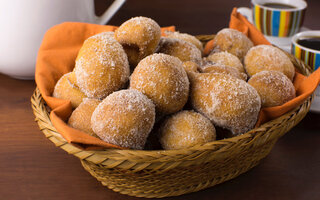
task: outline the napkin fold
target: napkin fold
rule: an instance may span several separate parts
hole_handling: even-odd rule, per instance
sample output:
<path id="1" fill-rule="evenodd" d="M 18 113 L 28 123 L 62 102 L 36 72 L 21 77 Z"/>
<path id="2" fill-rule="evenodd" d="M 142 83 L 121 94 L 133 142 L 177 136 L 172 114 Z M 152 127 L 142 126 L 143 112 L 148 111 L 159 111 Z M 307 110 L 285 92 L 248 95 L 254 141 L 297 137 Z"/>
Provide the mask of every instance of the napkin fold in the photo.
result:
<path id="1" fill-rule="evenodd" d="M 113 148 L 124 149 L 118 146 L 113 145 L 68 126 L 66 122 L 72 112 L 72 109 L 70 101 L 59 99 L 52 97 L 53 90 L 56 83 L 62 75 L 73 70 L 77 54 L 83 43 L 87 38 L 98 33 L 108 31 L 113 31 L 117 29 L 115 26 L 101 25 L 72 22 L 67 22 L 55 26 L 48 30 L 44 37 L 38 53 L 35 76 L 35 80 L 44 100 L 51 109 L 50 118 L 53 125 L 62 136 L 70 143 L 87 150 L 92 150 L 108 148 Z M 256 127 L 268 121 L 276 118 L 282 115 L 303 103 L 314 91 L 319 83 L 320 77 L 320 68 L 308 77 L 303 76 L 302 74 L 296 73 L 294 81 L 297 97 L 294 99 L 280 106 L 265 108 L 261 110 Z M 243 16 L 234 8 L 232 12 L 229 27 L 240 31 L 247 35 L 256 45 L 261 44 L 270 44 L 258 30 Z M 208 42 L 205 48 L 205 52 L 210 52 L 214 46 L 213 41 Z M 175 26 L 161 28 L 163 35 L 165 31 L 175 31 Z"/>

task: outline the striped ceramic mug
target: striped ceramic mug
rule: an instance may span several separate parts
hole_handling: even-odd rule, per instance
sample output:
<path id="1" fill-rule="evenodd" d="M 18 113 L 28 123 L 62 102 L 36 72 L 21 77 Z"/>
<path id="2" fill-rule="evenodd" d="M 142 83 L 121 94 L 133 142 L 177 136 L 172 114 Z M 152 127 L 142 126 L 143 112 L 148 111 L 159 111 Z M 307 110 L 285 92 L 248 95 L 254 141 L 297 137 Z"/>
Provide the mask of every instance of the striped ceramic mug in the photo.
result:
<path id="1" fill-rule="evenodd" d="M 291 44 L 291 51 L 293 55 L 307 64 L 314 70 L 317 70 L 320 66 L 320 50 L 318 49 L 313 49 L 300 45 L 299 43 L 299 39 L 300 41 L 307 38 L 320 38 L 320 31 L 306 31 L 298 33 L 292 37 Z M 319 85 L 314 94 L 314 99 L 310 108 L 311 111 L 315 112 L 320 113 L 320 85 Z"/>
<path id="2" fill-rule="evenodd" d="M 293 55 L 307 64 L 313 68 L 313 70 L 315 70 L 320 67 L 320 50 L 311 49 L 306 47 L 299 44 L 298 43 L 299 40 L 307 38 L 312 38 L 314 37 L 319 38 L 320 36 L 320 31 L 305 31 L 297 34 L 292 37 L 291 51 Z"/>
<path id="3" fill-rule="evenodd" d="M 240 8 L 242 14 L 243 14 L 251 20 L 258 30 L 262 32 L 265 36 L 282 37 L 289 37 L 293 35 L 298 32 L 302 25 L 307 4 L 305 1 L 301 0 L 251 0 L 251 8 L 250 12 L 249 11 L 245 12 L 244 8 Z M 252 19 L 247 13 L 252 14 Z"/>

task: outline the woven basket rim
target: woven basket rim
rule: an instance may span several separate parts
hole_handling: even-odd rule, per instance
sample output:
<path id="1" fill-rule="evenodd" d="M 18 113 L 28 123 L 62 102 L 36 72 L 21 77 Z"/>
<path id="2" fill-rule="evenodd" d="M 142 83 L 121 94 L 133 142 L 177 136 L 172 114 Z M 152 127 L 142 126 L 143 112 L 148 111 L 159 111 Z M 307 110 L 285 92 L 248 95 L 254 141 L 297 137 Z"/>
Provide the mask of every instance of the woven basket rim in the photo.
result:
<path id="1" fill-rule="evenodd" d="M 257 135 L 263 135 L 271 127 L 284 125 L 286 119 L 288 119 L 296 113 L 300 112 L 302 108 L 305 109 L 309 109 L 312 99 L 312 95 L 300 105 L 287 113 L 273 120 L 267 122 L 258 127 L 251 130 L 241 135 L 233 137 L 215 141 L 200 145 L 198 145 L 188 148 L 176 150 L 135 150 L 131 149 L 127 150 L 114 149 L 92 150 L 86 150 L 80 149 L 72 144 L 68 143 L 57 131 L 50 121 L 49 114 L 45 107 L 45 103 L 37 87 L 31 99 L 33 111 L 41 131 L 45 133 L 45 134 L 55 145 L 60 147 L 69 153 L 74 155 L 81 159 L 87 160 L 96 164 L 108 165 L 108 159 L 119 160 L 118 165 L 114 163 L 108 167 L 121 165 L 122 162 L 130 160 L 138 163 L 142 160 L 150 164 L 154 162 L 177 162 L 180 160 L 186 160 L 187 155 L 192 154 L 199 154 L 199 157 L 206 153 L 210 150 L 210 153 L 215 152 L 229 151 L 236 147 L 253 143 Z M 309 75 L 311 72 L 311 68 L 290 54 L 285 52 L 289 57 L 294 65 L 305 75 Z M 202 42 L 212 39 L 215 35 L 199 35 L 197 36 Z M 278 136 L 276 137 L 281 137 L 284 133 Z M 157 157 L 161 154 L 161 158 Z"/>
<path id="2" fill-rule="evenodd" d="M 183 150 L 197 150 L 200 148 L 203 150 L 207 146 L 212 146 L 212 144 L 217 144 L 227 142 L 234 142 L 241 139 L 248 138 L 254 138 L 254 135 L 258 134 L 254 132 L 260 129 L 263 129 L 270 126 L 270 124 L 285 118 L 290 115 L 291 115 L 299 110 L 303 105 L 309 101 L 311 101 L 313 96 L 309 96 L 305 101 L 305 102 L 290 111 L 283 115 L 275 119 L 269 121 L 263 124 L 256 128 L 252 129 L 249 131 L 243 134 L 235 136 L 214 141 L 199 145 L 197 145 L 187 148 L 180 149 L 166 150 L 161 149 L 157 150 L 148 150 L 128 149 L 112 149 L 114 148 L 107 149 L 109 148 L 94 150 L 84 150 L 82 151 L 96 152 L 111 151 L 132 152 L 147 152 L 145 151 L 152 152 L 166 152 L 179 153 Z M 40 92 L 38 88 L 36 88 L 33 95 L 34 96 L 36 92 Z M 67 141 L 61 135 L 61 139 L 67 142 Z M 52 131 L 54 131 L 60 135 L 60 134 L 56 129 Z M 249 137 L 250 134 L 255 134 L 250 136 Z M 77 148 L 79 147 L 74 146 Z"/>

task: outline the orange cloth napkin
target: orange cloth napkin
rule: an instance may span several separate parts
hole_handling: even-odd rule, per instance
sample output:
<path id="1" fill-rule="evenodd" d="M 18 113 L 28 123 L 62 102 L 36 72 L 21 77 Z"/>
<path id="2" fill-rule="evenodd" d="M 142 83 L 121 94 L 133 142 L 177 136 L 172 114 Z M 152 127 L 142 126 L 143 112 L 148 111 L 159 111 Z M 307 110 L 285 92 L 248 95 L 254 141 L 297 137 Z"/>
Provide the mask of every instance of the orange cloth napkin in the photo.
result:
<path id="1" fill-rule="evenodd" d="M 320 80 L 320 68 L 307 77 L 297 72 L 296 72 L 294 80 L 294 84 L 296 91 L 296 98 L 293 99 L 280 106 L 270 107 L 261 109 L 259 116 L 258 122 L 256 123 L 256 127 L 257 127 L 266 122 L 279 117 L 303 103 L 316 89 L 319 84 Z"/>
<path id="2" fill-rule="evenodd" d="M 296 72 L 295 77 L 293 81 L 296 91 L 297 97 L 290 101 L 280 106 L 270 107 L 261 109 L 259 116 L 258 122 L 256 123 L 256 127 L 257 127 L 266 122 L 279 117 L 284 114 L 303 103 L 315 90 L 319 84 L 320 78 L 320 68 L 314 72 L 308 77 L 306 77 L 300 73 Z M 249 37 L 254 44 L 254 45 L 258 45 L 262 44 L 271 45 L 271 44 L 264 36 L 261 32 L 256 29 L 254 25 L 249 22 L 244 16 L 237 12 L 237 8 L 234 8 L 231 14 L 231 18 L 229 24 L 229 28 L 235 29 L 243 33 Z M 210 40 L 206 45 L 204 51 L 205 55 L 208 55 L 214 47 L 214 40 Z"/>
<path id="3" fill-rule="evenodd" d="M 58 99 L 51 96 L 55 85 L 62 75 L 73 70 L 75 63 L 76 56 L 84 41 L 89 37 L 96 34 L 107 31 L 114 31 L 118 28 L 114 26 L 110 26 L 91 24 L 70 22 L 66 22 L 55 26 L 48 30 L 44 37 L 38 53 L 35 76 L 35 80 L 43 98 L 51 109 L 50 118 L 53 125 L 57 130 L 67 141 L 87 150 L 91 149 L 112 148 L 122 148 L 105 142 L 73 128 L 72 128 L 65 123 L 71 114 L 72 113 L 72 109 L 70 101 Z M 166 31 L 176 31 L 174 26 L 167 27 L 161 28 L 162 34 Z"/>
<path id="4" fill-rule="evenodd" d="M 38 87 L 45 101 L 52 110 L 50 116 L 52 123 L 57 130 L 67 141 L 87 150 L 91 149 L 112 148 L 121 148 L 115 145 L 109 144 L 68 126 L 65 122 L 71 114 L 72 108 L 69 101 L 58 99 L 51 97 L 54 87 L 56 83 L 62 75 L 73 70 L 77 54 L 85 39 L 100 32 L 109 31 L 113 31 L 118 28 L 114 26 L 107 26 L 91 24 L 68 22 L 52 27 L 45 35 L 38 53 L 35 78 Z M 297 93 L 297 97 L 293 100 L 281 106 L 266 108 L 261 110 L 257 126 L 258 126 L 270 120 L 278 117 L 298 106 L 310 96 L 316 88 L 319 83 L 320 77 L 320 68 L 309 77 L 308 78 L 296 72 L 294 83 Z M 245 33 L 253 41 L 255 45 L 260 44 L 270 44 L 259 31 L 234 9 L 233 9 L 229 26 Z M 206 51 L 210 52 L 213 46 L 213 40 L 206 45 Z M 166 30 L 175 31 L 174 26 L 162 28 L 162 34 Z"/>

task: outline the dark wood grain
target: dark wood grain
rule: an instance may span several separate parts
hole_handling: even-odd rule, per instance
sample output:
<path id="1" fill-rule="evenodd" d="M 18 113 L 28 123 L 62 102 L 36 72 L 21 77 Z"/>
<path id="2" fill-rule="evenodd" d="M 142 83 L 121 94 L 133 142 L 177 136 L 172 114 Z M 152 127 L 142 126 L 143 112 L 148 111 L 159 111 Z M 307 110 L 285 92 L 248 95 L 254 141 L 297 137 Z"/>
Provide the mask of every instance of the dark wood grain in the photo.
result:
<path id="1" fill-rule="evenodd" d="M 30 199 L 34 200 L 67 199 L 76 199 L 81 200 L 92 199 L 96 200 L 109 199 L 123 200 L 128 199 L 139 199 L 116 193 L 103 186 L 84 170 L 77 158 L 54 146 L 42 133 L 35 122 L 30 103 L 30 97 L 35 87 L 34 81 L 26 81 L 16 80 L 0 74 L 0 199 L 11 200 Z M 320 195 L 319 187 L 320 183 L 320 114 L 309 113 L 303 121 L 280 139 L 270 154 L 255 168 L 237 178 L 217 186 L 198 192 L 168 199 L 244 199 L 249 200 L 254 199 L 312 199 L 319 199 Z M 161 0 L 128 0 L 122 9 L 115 15 L 110 24 L 119 25 L 125 20 L 131 17 L 141 15 L 153 18 L 162 26 L 176 25 L 178 30 L 194 34 L 210 34 L 216 32 L 220 29 L 227 26 L 230 12 L 234 6 L 247 6 L 249 1 L 240 0 L 236 1 L 228 0 L 218 1 L 206 0 L 187 0 L 183 1 Z M 305 20 L 305 26 L 314 29 L 320 29 L 320 0 L 308 0 L 309 6 Z M 102 13 L 105 7 L 105 0 L 96 0 L 96 13 Z"/>

